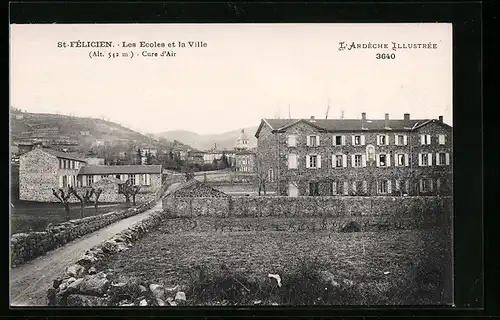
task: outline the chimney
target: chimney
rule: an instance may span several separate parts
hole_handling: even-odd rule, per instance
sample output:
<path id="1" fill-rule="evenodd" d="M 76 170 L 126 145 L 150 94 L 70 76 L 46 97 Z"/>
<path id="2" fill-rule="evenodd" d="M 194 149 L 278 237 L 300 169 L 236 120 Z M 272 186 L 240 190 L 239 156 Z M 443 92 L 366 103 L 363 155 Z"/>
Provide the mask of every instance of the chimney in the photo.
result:
<path id="1" fill-rule="evenodd" d="M 385 113 L 385 120 L 389 120 L 389 113 Z"/>
<path id="2" fill-rule="evenodd" d="M 243 130 L 242 128 L 241 133 L 244 133 L 244 129 Z"/>
<path id="3" fill-rule="evenodd" d="M 443 123 L 443 116 L 439 116 L 439 122 L 442 123 Z"/>
<path id="4" fill-rule="evenodd" d="M 409 113 L 405 113 L 404 116 L 404 120 L 406 120 L 406 121 L 410 120 L 410 114 Z"/>
<path id="5" fill-rule="evenodd" d="M 360 115 L 362 115 L 362 120 L 366 120 L 366 113 L 364 112 Z"/>
<path id="6" fill-rule="evenodd" d="M 310 118 L 311 120 L 315 120 L 315 116 L 311 116 Z"/>

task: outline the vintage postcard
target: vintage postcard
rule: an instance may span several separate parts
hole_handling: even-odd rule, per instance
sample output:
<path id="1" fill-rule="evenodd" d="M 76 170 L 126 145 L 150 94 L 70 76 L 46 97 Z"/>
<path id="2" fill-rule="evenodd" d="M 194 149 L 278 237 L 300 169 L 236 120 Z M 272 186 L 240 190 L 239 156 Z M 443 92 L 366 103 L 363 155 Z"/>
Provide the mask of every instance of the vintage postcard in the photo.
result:
<path id="1" fill-rule="evenodd" d="M 11 200 L 10 223 L 10 306 L 131 307 L 242 306 L 362 306 L 453 305 L 452 204 L 453 178 L 452 24 L 444 23 L 364 24 L 11 24 L 10 28 L 10 135 Z"/>

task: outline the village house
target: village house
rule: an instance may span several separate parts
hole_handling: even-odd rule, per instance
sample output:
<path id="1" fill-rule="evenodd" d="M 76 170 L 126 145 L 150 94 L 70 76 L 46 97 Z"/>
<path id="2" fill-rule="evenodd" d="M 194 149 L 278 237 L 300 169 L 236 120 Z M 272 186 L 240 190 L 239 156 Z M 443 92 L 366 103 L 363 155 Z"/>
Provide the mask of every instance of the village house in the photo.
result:
<path id="1" fill-rule="evenodd" d="M 20 156 L 19 173 L 19 192 L 20 200 L 47 202 L 55 202 L 56 200 L 52 192 L 52 188 L 66 188 L 70 186 L 78 187 L 92 186 L 103 178 L 113 178 L 124 182 L 129 179 L 134 185 L 141 185 L 141 192 L 156 192 L 161 186 L 161 181 L 162 167 L 159 165 L 129 165 L 117 166 L 89 165 L 82 156 L 75 154 L 57 151 L 52 149 L 38 147 Z"/>
<path id="2" fill-rule="evenodd" d="M 256 156 L 254 152 L 247 150 L 240 150 L 242 151 L 237 151 L 235 154 L 235 167 L 237 172 L 254 172 L 255 170 L 255 158 Z"/>
<path id="3" fill-rule="evenodd" d="M 204 163 L 204 156 L 205 152 L 201 151 L 193 150 L 189 150 L 187 156 L 187 162 L 195 164 L 203 165 Z"/>
<path id="4" fill-rule="evenodd" d="M 259 127 L 255 135 L 258 140 L 257 155 L 257 170 L 262 171 L 267 175 L 267 181 L 279 195 L 300 196 L 341 195 L 450 195 L 452 188 L 452 127 L 444 123 L 441 115 L 438 119 L 410 119 L 410 114 L 404 114 L 404 119 L 389 119 L 389 114 L 385 114 L 385 119 L 369 120 L 363 112 L 361 119 L 283 119 L 262 119 Z"/>

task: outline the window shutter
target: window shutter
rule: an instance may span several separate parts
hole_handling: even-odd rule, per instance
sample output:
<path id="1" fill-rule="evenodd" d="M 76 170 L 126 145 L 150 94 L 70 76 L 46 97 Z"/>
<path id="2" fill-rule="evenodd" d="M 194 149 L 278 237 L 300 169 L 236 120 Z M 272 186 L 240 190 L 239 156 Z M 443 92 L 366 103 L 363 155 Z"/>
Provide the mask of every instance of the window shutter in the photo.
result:
<path id="1" fill-rule="evenodd" d="M 338 182 L 334 181 L 332 183 L 332 191 L 334 192 L 332 192 L 334 195 L 337 194 L 337 183 Z"/>
<path id="2" fill-rule="evenodd" d="M 366 167 L 366 156 L 364 153 L 362 156 L 362 167 Z"/>
<path id="3" fill-rule="evenodd" d="M 380 145 L 380 137 L 382 137 L 378 135 L 377 138 L 377 145 Z"/>
<path id="4" fill-rule="evenodd" d="M 389 142 L 389 135 L 384 136 L 386 137 L 386 145 L 387 145 L 391 144 Z"/>
<path id="5" fill-rule="evenodd" d="M 367 181 L 365 180 L 364 179 L 362 185 L 363 183 L 363 192 L 365 192 L 366 194 L 367 190 Z"/>
<path id="6" fill-rule="evenodd" d="M 334 153 L 332 156 L 332 168 L 335 168 L 336 166 L 336 156 Z"/>
<path id="7" fill-rule="evenodd" d="M 430 189 L 431 192 L 433 192 L 433 179 L 429 179 Z"/>
<path id="8" fill-rule="evenodd" d="M 395 145 L 399 145 L 398 142 L 398 136 L 396 133 L 394 136 Z"/>
<path id="9" fill-rule="evenodd" d="M 395 181 L 395 190 L 398 191 L 400 190 L 400 181 L 401 180 L 397 179 Z"/>
<path id="10" fill-rule="evenodd" d="M 407 146 L 407 135 L 404 135 L 403 138 L 404 142 L 403 140 L 405 146 L 406 144 Z"/>
<path id="11" fill-rule="evenodd" d="M 439 178 L 438 177 L 436 183 L 437 191 L 440 191 L 441 179 Z"/>
<path id="12" fill-rule="evenodd" d="M 439 144 L 440 144 L 444 145 L 445 143 L 445 135 L 439 135 Z"/>
<path id="13" fill-rule="evenodd" d="M 425 143 L 425 135 L 421 135 L 421 145 L 424 145 Z"/>
<path id="14" fill-rule="evenodd" d="M 394 165 L 395 167 L 399 166 L 399 154 L 395 154 L 394 157 Z"/>
<path id="15" fill-rule="evenodd" d="M 291 169 L 292 167 L 292 163 L 291 165 L 292 160 L 292 156 L 290 155 L 288 155 L 288 168 Z"/>
<path id="16" fill-rule="evenodd" d="M 408 166 L 409 164 L 409 155 L 407 154 L 404 155 L 405 161 L 405 166 Z"/>
<path id="17" fill-rule="evenodd" d="M 335 146 L 336 146 L 336 137 L 334 134 L 332 137 L 332 145 Z"/>
<path id="18" fill-rule="evenodd" d="M 422 166 L 422 154 L 419 153 L 418 156 L 418 165 L 421 166 Z"/>
<path id="19" fill-rule="evenodd" d="M 344 168 L 347 168 L 348 166 L 347 159 L 347 155 L 343 154 L 342 157 L 342 162 L 343 162 L 342 164 Z"/>
<path id="20" fill-rule="evenodd" d="M 310 159 L 309 155 L 306 155 L 306 168 L 310 168 Z"/>
<path id="21" fill-rule="evenodd" d="M 363 135 L 361 135 L 361 145 L 365 145 L 365 136 Z"/>
<path id="22" fill-rule="evenodd" d="M 317 155 L 317 168 L 321 168 L 321 155 Z"/>
<path id="23" fill-rule="evenodd" d="M 86 186 L 87 184 L 87 177 L 88 176 L 84 175 L 82 177 L 82 186 Z"/>
<path id="24" fill-rule="evenodd" d="M 430 146 L 431 142 L 431 135 L 427 135 L 427 144 L 429 144 Z"/>
<path id="25" fill-rule="evenodd" d="M 355 167 L 355 155 L 351 155 L 351 167 Z"/>
<path id="26" fill-rule="evenodd" d="M 388 194 L 391 194 L 392 192 L 391 180 L 387 180 L 387 190 Z"/>
<path id="27" fill-rule="evenodd" d="M 343 193 L 344 195 L 348 195 L 348 182 L 346 181 L 344 181 L 343 188 Z"/>
<path id="28" fill-rule="evenodd" d="M 356 181 L 353 181 L 352 185 L 352 189 L 355 194 L 357 190 L 356 189 Z"/>
<path id="29" fill-rule="evenodd" d="M 446 165 L 449 165 L 450 163 L 450 157 L 449 153 L 446 153 L 445 156 L 446 160 L 445 158 L 446 162 Z"/>
<path id="30" fill-rule="evenodd" d="M 408 194 L 409 190 L 409 180 L 405 180 L 405 192 L 407 192 Z"/>
<path id="31" fill-rule="evenodd" d="M 386 166 L 389 167 L 390 167 L 391 161 L 391 156 L 390 154 L 386 154 Z"/>
<path id="32" fill-rule="evenodd" d="M 135 184 L 138 185 L 140 184 L 140 176 L 141 175 L 137 174 L 135 176 Z"/>
<path id="33" fill-rule="evenodd" d="M 436 165 L 440 165 L 439 153 L 436 153 Z"/>
<path id="34" fill-rule="evenodd" d="M 423 181 L 421 178 L 419 181 L 420 186 L 418 187 L 420 187 L 420 191 L 423 191 Z"/>
<path id="35" fill-rule="evenodd" d="M 346 145 L 346 137 L 345 136 L 341 136 L 341 142 L 343 146 Z"/>
<path id="36" fill-rule="evenodd" d="M 309 146 L 310 146 L 310 136 L 306 136 L 306 145 Z"/>
<path id="37" fill-rule="evenodd" d="M 380 163 L 379 154 L 376 154 L 376 166 L 379 167 L 380 165 Z"/>
<path id="38" fill-rule="evenodd" d="M 428 156 L 428 165 L 431 166 L 432 166 L 432 153 L 429 153 Z"/>
<path id="39" fill-rule="evenodd" d="M 353 134 L 352 139 L 352 145 L 355 145 L 355 137 Z"/>
<path id="40" fill-rule="evenodd" d="M 150 185 L 150 174 L 146 174 L 146 184 L 149 185 Z"/>
<path id="41" fill-rule="evenodd" d="M 320 139 L 318 134 L 316 137 L 316 146 L 319 146 L 320 144 Z"/>

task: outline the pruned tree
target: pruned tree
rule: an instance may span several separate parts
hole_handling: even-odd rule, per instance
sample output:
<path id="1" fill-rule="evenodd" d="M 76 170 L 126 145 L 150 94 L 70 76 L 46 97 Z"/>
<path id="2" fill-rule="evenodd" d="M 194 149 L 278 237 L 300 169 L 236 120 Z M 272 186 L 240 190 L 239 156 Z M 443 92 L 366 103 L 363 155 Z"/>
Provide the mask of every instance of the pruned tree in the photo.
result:
<path id="1" fill-rule="evenodd" d="M 129 179 L 124 183 L 119 185 L 119 188 L 118 193 L 124 195 L 127 204 L 130 208 L 130 199 L 132 198 L 133 203 L 132 201 L 134 207 L 136 204 L 136 196 L 140 189 L 140 185 L 132 185 L 132 183 L 130 179 Z"/>
<path id="2" fill-rule="evenodd" d="M 98 202 L 99 198 L 103 191 L 103 189 L 102 188 L 98 188 L 94 190 L 94 206 L 96 213 L 98 210 Z"/>
<path id="3" fill-rule="evenodd" d="M 89 202 L 95 191 L 93 187 L 84 187 L 77 189 L 70 187 L 70 191 L 80 202 L 80 217 L 84 219 L 84 211 L 85 205 Z"/>
<path id="4" fill-rule="evenodd" d="M 191 170 L 187 170 L 185 173 L 185 177 L 187 181 L 192 180 L 193 180 L 195 176 L 193 172 Z"/>
<path id="5" fill-rule="evenodd" d="M 61 188 L 57 190 L 56 189 L 52 189 L 52 191 L 55 197 L 63 204 L 65 211 L 67 220 L 70 220 L 70 205 L 69 200 L 72 194 L 71 190 L 71 186 L 67 192 L 66 192 Z"/>

